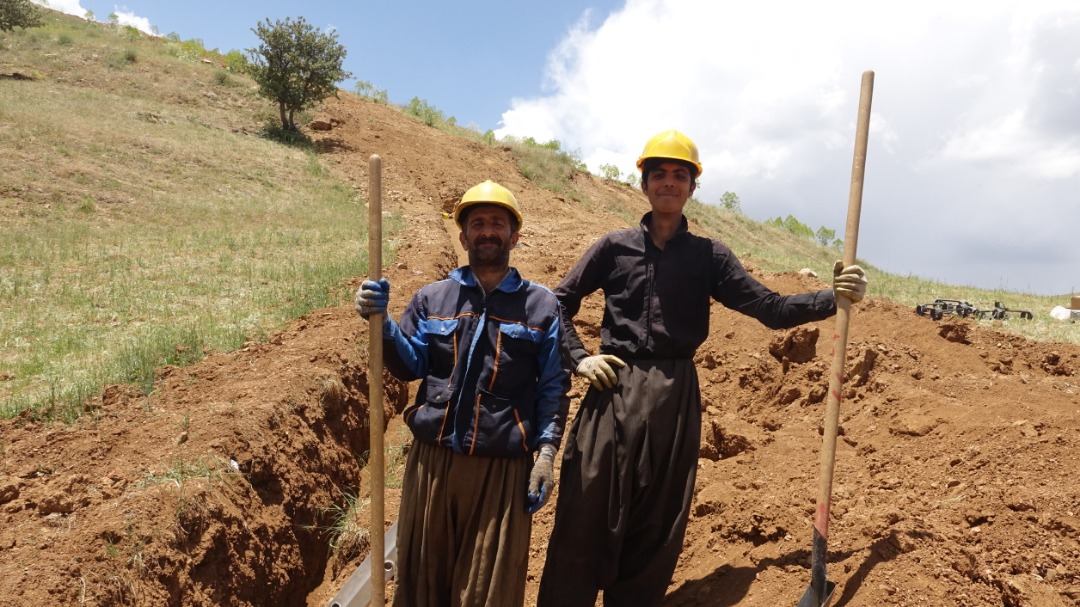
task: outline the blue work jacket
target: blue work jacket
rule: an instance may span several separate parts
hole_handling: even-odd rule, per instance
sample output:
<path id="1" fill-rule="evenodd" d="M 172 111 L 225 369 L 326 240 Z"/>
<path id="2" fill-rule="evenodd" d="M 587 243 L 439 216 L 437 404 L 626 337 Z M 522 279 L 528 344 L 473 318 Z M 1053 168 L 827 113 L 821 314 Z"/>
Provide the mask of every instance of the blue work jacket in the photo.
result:
<path id="1" fill-rule="evenodd" d="M 549 289 L 526 280 L 513 267 L 505 279 L 486 296 L 468 265 L 452 271 L 449 278 L 427 285 L 416 292 L 404 311 L 400 324 L 388 320 L 384 325 L 384 358 L 389 370 L 402 381 L 422 379 L 414 403 L 405 410 L 404 418 L 417 440 L 449 448 L 464 454 L 497 457 L 518 457 L 528 455 L 544 442 L 559 446 L 569 405 L 570 374 L 562 343 L 559 301 Z"/>

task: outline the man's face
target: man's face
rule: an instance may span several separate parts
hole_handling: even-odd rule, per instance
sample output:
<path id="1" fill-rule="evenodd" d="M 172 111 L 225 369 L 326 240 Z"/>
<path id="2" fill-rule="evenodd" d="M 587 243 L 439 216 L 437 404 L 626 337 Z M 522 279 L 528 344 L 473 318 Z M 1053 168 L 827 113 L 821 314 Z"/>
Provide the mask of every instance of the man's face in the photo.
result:
<path id="1" fill-rule="evenodd" d="M 652 169 L 647 175 L 642 184 L 642 190 L 647 196 L 654 212 L 659 213 L 681 213 L 686 201 L 693 193 L 696 187 L 689 169 L 684 165 L 678 162 L 662 162 Z"/>
<path id="2" fill-rule="evenodd" d="M 498 205 L 482 205 L 474 206 L 468 213 L 460 237 L 462 246 L 467 251 L 470 266 L 505 266 L 509 264 L 510 250 L 516 246 L 519 234 L 512 231 L 512 216 L 508 210 Z"/>

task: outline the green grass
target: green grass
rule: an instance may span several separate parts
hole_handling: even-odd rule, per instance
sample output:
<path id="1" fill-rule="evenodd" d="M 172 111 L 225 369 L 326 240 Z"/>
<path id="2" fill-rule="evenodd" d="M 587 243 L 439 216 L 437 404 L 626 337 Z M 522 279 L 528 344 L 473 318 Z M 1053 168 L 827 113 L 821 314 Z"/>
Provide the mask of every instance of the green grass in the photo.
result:
<path id="1" fill-rule="evenodd" d="M 148 471 L 140 483 L 143 488 L 154 485 L 165 483 L 172 483 L 179 487 L 188 480 L 199 479 L 210 481 L 220 478 L 225 475 L 235 473 L 226 461 L 215 457 L 212 462 L 201 458 L 191 459 L 178 458 L 168 467 L 159 473 Z"/>
<path id="2" fill-rule="evenodd" d="M 353 491 L 340 491 L 341 500 L 326 508 L 324 512 L 330 519 L 329 527 L 316 529 L 326 532 L 329 536 L 328 548 L 332 553 L 336 553 L 339 559 L 346 561 L 357 556 L 367 549 L 370 535 L 368 529 L 360 523 L 360 516 L 369 506 L 369 499 L 361 500 Z"/>
<path id="3" fill-rule="evenodd" d="M 243 477 L 234 464 L 217 455 L 206 458 L 201 457 L 193 458 L 177 457 L 160 472 L 152 468 L 146 472 L 139 485 L 142 490 L 159 486 L 161 491 L 173 494 L 175 501 L 175 528 L 178 537 L 186 537 L 194 525 L 206 514 L 205 493 L 224 491 Z M 110 557 L 125 551 L 131 551 L 131 564 L 142 570 L 142 550 L 147 541 L 130 525 L 125 537 L 116 542 L 115 550 L 110 550 Z"/>
<path id="4" fill-rule="evenodd" d="M 385 469 L 384 478 L 384 486 L 389 488 L 402 489 L 409 447 L 412 441 L 411 431 L 405 426 L 399 426 L 396 437 L 390 439 L 386 446 L 386 454 L 384 458 Z"/>
<path id="5" fill-rule="evenodd" d="M 520 174 L 539 187 L 579 202 L 584 202 L 582 195 L 574 187 L 571 180 L 574 173 L 585 171 L 586 167 L 574 154 L 560 149 L 559 142 L 553 141 L 541 144 L 530 137 L 522 139 L 510 136 L 500 140 L 495 138 L 493 132 L 480 133 L 477 129 L 458 125 L 454 117 L 447 118 L 443 112 L 422 99 L 414 97 L 409 104 L 397 108 L 405 115 L 436 129 L 454 136 L 491 145 L 498 145 L 507 148 L 517 161 Z M 368 83 L 359 83 L 358 90 L 361 96 L 376 102 L 382 98 L 367 94 L 374 88 Z"/>
<path id="6" fill-rule="evenodd" d="M 0 189 L 0 219 L 5 227 L 0 252 L 0 417 L 73 420 L 83 414 L 82 402 L 110 383 L 129 382 L 150 391 L 154 369 L 163 364 L 187 364 L 214 350 L 230 351 L 314 309 L 344 303 L 352 296 L 347 282 L 366 273 L 366 210 L 353 189 L 329 173 L 309 147 L 288 146 L 260 136 L 272 111 L 245 76 L 230 74 L 225 88 L 219 68 L 173 50 L 175 43 L 125 38 L 102 26 L 50 13 L 45 27 L 0 36 L 9 60 L 16 65 L 34 65 L 35 81 L 6 81 L 0 89 L 0 151 L 5 159 L 5 177 Z M 384 221 L 387 234 L 402 228 L 399 216 Z M 119 66 L 112 59 L 130 52 L 137 60 Z"/>
<path id="7" fill-rule="evenodd" d="M 574 173 L 585 168 L 573 154 L 560 150 L 556 141 L 545 144 L 538 144 L 530 138 L 522 140 L 509 137 L 502 141 L 511 151 L 517 159 L 519 171 L 525 177 L 540 187 L 581 203 L 582 197 L 573 186 L 571 180 Z"/>
<path id="8" fill-rule="evenodd" d="M 329 548 L 342 560 L 353 558 L 362 552 L 370 541 L 370 530 L 361 524 L 361 516 L 370 506 L 370 498 L 360 498 L 354 490 L 340 490 L 341 500 L 326 508 L 325 513 L 330 517 L 329 526 L 320 529 L 330 535 Z M 405 425 L 398 426 L 396 437 L 392 438 L 385 446 L 383 487 L 390 489 L 401 489 L 408 455 L 407 450 L 412 441 L 411 433 Z M 361 467 L 367 471 L 370 452 L 365 452 L 360 459 Z"/>

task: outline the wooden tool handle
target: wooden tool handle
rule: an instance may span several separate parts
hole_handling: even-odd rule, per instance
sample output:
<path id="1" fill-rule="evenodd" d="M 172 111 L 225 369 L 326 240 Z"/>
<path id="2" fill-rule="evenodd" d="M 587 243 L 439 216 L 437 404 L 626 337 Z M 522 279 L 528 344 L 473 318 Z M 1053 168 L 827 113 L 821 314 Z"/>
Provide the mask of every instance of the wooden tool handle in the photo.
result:
<path id="1" fill-rule="evenodd" d="M 371 541 L 371 573 L 372 593 L 371 606 L 382 607 L 385 603 L 385 572 L 382 565 L 385 553 L 385 521 L 384 436 L 385 426 L 383 406 L 384 397 L 383 374 L 383 333 L 384 313 L 369 314 L 369 404 L 370 454 L 368 465 L 371 482 L 371 515 L 369 536 Z M 382 190 L 381 177 L 382 161 L 378 155 L 372 155 L 369 160 L 369 222 L 368 263 L 370 280 L 381 280 L 382 254 Z"/>

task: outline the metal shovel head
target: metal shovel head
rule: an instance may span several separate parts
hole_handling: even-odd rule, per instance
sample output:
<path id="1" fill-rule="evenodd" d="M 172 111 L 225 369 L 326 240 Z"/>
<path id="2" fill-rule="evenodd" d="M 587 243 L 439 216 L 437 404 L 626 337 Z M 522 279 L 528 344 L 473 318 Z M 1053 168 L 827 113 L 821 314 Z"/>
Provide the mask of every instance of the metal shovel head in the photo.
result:
<path id="1" fill-rule="evenodd" d="M 836 586 L 835 582 L 825 580 L 823 584 L 823 588 L 816 588 L 813 583 L 808 587 L 796 607 L 827 607 L 833 595 Z"/>
<path id="2" fill-rule="evenodd" d="M 819 533 L 816 526 L 813 531 L 813 538 L 811 576 L 811 582 L 799 602 L 797 607 L 826 607 L 831 599 L 836 586 L 835 582 L 828 580 L 825 565 L 825 537 Z"/>

